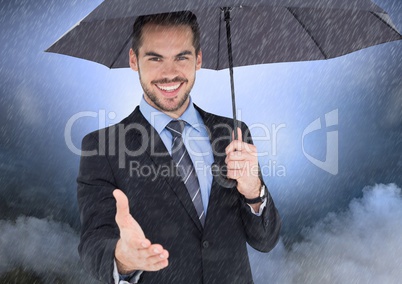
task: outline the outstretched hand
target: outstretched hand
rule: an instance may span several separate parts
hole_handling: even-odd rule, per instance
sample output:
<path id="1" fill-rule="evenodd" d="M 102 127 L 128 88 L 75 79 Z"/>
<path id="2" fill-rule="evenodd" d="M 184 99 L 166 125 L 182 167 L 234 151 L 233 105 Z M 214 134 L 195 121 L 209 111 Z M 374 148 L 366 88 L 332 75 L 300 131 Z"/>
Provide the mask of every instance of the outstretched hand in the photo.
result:
<path id="1" fill-rule="evenodd" d="M 119 274 L 129 274 L 134 271 L 138 270 L 149 271 L 157 271 L 166 267 L 167 267 L 169 254 L 160 244 L 153 244 L 146 238 L 142 229 L 136 220 L 131 215 L 129 211 L 129 203 L 127 197 L 121 190 L 117 189 L 113 191 L 113 195 L 116 200 L 116 215 L 115 219 L 120 231 L 120 238 L 117 243 L 115 253 L 115 257 Z"/>

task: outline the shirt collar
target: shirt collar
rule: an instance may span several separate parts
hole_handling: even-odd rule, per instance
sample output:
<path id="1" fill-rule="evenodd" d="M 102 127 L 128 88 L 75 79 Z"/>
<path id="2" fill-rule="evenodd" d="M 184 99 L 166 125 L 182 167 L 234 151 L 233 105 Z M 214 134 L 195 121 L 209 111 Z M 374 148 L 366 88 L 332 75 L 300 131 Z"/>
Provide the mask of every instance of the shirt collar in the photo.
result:
<path id="1" fill-rule="evenodd" d="M 160 111 L 155 108 L 146 102 L 143 95 L 140 104 L 140 110 L 143 115 L 146 119 L 155 129 L 158 132 L 159 136 L 165 128 L 168 123 L 173 120 L 171 117 Z M 189 105 L 183 114 L 177 119 L 183 120 L 189 125 L 196 130 L 200 132 L 202 129 L 203 123 L 202 119 L 200 115 L 193 105 L 191 97 L 190 98 Z"/>

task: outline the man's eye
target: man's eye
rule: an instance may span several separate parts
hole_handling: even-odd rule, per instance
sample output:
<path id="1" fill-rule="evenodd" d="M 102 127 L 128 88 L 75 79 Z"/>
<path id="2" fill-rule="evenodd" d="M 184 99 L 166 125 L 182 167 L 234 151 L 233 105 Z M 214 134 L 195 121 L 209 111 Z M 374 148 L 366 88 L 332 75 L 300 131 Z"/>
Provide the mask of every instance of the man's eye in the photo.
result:
<path id="1" fill-rule="evenodd" d="M 153 61 L 160 61 L 162 60 L 158 57 L 152 57 L 148 60 Z"/>
<path id="2" fill-rule="evenodd" d="M 186 60 L 189 59 L 185 56 L 181 56 L 177 57 L 177 60 L 182 61 L 182 60 Z"/>

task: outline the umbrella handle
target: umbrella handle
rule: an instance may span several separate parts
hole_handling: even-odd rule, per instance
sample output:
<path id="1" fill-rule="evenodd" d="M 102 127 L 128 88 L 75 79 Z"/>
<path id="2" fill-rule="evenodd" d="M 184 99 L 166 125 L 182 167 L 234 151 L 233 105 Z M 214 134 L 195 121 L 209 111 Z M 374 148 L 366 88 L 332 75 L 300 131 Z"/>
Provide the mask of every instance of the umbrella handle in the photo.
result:
<path id="1" fill-rule="evenodd" d="M 237 181 L 232 179 L 227 178 L 226 174 L 223 167 L 219 167 L 216 163 L 213 163 L 211 167 L 211 171 L 214 178 L 220 186 L 224 187 L 225 188 L 232 188 L 237 186 Z"/>
<path id="2" fill-rule="evenodd" d="M 231 90 L 232 107 L 233 117 L 234 141 L 238 139 L 237 131 L 238 123 L 236 115 L 235 91 L 234 84 L 233 62 L 232 48 L 231 31 L 230 25 L 231 19 L 230 13 L 231 9 L 231 8 L 227 7 L 223 7 L 222 10 L 224 14 L 224 18 L 226 25 L 226 35 L 227 41 L 228 59 L 230 76 Z"/>
<path id="3" fill-rule="evenodd" d="M 233 62 L 232 50 L 231 37 L 230 23 L 231 19 L 230 15 L 231 7 L 225 7 L 220 9 L 224 14 L 224 20 L 226 24 L 227 47 L 228 51 L 229 70 L 230 74 L 231 92 L 233 118 L 234 140 L 237 140 L 238 138 L 237 132 L 238 124 L 236 116 L 235 93 L 234 85 Z M 211 171 L 214 178 L 219 185 L 225 188 L 232 188 L 237 186 L 237 181 L 232 179 L 227 178 L 226 171 L 223 167 L 221 167 L 214 162 L 211 167 Z"/>

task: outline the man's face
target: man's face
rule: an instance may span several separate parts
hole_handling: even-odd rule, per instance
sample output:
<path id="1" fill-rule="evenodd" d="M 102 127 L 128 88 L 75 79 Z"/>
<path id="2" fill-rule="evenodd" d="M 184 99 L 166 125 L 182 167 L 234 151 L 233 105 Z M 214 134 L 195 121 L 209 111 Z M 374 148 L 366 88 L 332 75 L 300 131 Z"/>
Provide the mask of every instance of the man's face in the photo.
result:
<path id="1" fill-rule="evenodd" d="M 172 117 L 177 118 L 184 112 L 189 103 L 189 95 L 195 81 L 195 72 L 201 68 L 202 58 L 201 51 L 196 56 L 193 44 L 193 35 L 191 27 L 183 25 L 175 26 L 158 26 L 154 24 L 148 24 L 143 27 L 142 36 L 142 43 L 138 51 L 138 58 L 131 48 L 130 53 L 130 65 L 132 69 L 139 72 L 140 82 L 144 91 L 145 99 L 149 104 Z"/>

